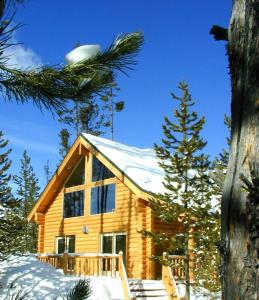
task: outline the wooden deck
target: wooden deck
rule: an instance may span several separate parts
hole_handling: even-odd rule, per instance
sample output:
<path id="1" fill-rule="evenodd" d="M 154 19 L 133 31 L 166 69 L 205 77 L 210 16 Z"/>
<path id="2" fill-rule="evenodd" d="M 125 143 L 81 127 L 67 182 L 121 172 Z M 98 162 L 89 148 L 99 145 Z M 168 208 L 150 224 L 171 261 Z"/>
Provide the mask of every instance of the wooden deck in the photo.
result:
<path id="1" fill-rule="evenodd" d="M 62 269 L 65 274 L 80 276 L 100 276 L 117 277 L 121 279 L 124 296 L 125 300 L 134 300 L 131 294 L 128 279 L 123 261 L 123 253 L 121 252 L 117 254 L 83 253 L 77 254 L 73 253 L 55 254 L 39 254 L 38 259 L 42 262 L 51 264 L 54 267 L 58 269 Z M 168 295 L 168 299 L 173 300 L 181 300 L 177 289 L 176 282 L 177 280 L 181 280 L 185 278 L 184 269 L 184 256 L 172 255 L 163 254 L 164 260 L 168 262 L 162 266 L 162 281 L 166 289 Z"/>

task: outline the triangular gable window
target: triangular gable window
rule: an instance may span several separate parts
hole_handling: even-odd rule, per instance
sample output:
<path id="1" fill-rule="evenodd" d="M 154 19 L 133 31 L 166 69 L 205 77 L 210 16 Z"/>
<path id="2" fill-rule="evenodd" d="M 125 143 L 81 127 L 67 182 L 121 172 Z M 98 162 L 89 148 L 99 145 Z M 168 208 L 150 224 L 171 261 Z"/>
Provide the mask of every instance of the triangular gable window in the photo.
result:
<path id="1" fill-rule="evenodd" d="M 94 182 L 106 179 L 113 178 L 115 177 L 113 173 L 100 162 L 97 158 L 93 156 L 92 165 L 92 182 Z"/>
<path id="2" fill-rule="evenodd" d="M 79 163 L 74 169 L 72 172 L 72 173 L 65 185 L 65 188 L 73 187 L 74 186 L 83 185 L 85 181 L 85 159 L 82 159 Z"/>

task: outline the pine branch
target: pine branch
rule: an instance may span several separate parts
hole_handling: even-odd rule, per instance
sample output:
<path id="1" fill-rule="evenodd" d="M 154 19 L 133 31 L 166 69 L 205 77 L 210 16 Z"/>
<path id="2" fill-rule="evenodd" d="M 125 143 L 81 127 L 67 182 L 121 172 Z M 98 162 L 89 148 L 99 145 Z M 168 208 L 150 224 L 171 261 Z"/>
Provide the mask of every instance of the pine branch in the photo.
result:
<path id="1" fill-rule="evenodd" d="M 63 298 L 63 300 L 85 300 L 89 298 L 92 294 L 92 290 L 90 282 L 90 279 L 86 279 L 84 280 L 79 280 L 66 294 Z"/>
<path id="2" fill-rule="evenodd" d="M 126 70 L 131 70 L 132 66 L 136 65 L 136 56 L 144 40 L 142 34 L 138 32 L 127 34 L 117 37 L 111 45 L 103 52 L 90 59 L 83 60 L 78 63 L 63 67 L 57 66 L 44 66 L 41 68 L 26 71 L 16 68 L 12 68 L 8 66 L 9 57 L 5 57 L 5 49 L 13 45 L 11 41 L 14 32 L 19 26 L 10 28 L 10 24 L 14 14 L 6 21 L 3 20 L 12 1 L 0 1 L 0 91 L 5 99 L 9 101 L 14 100 L 19 103 L 25 103 L 31 101 L 40 109 L 45 108 L 49 110 L 63 110 L 69 98 L 75 101 L 97 95 L 106 90 L 114 82 L 116 70 L 126 74 Z M 21 3 L 22 1 L 16 0 L 15 2 Z"/>

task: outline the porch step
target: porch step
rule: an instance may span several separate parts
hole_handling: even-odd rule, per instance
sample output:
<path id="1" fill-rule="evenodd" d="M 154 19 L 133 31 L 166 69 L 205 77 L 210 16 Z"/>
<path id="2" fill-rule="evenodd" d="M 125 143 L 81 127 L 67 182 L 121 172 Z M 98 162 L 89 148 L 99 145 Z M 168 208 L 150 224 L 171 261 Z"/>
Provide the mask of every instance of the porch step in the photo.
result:
<path id="1" fill-rule="evenodd" d="M 168 296 L 165 288 L 162 282 L 163 281 L 155 280 L 149 280 L 133 279 L 129 279 L 129 284 L 130 290 L 133 296 L 135 296 L 136 300 L 168 300 Z"/>

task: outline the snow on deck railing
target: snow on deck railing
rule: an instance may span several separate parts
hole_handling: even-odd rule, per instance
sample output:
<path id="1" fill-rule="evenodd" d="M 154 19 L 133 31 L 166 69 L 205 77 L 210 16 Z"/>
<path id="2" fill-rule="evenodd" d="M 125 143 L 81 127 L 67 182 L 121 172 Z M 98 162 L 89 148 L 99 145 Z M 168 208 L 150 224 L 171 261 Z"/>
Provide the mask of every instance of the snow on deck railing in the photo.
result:
<path id="1" fill-rule="evenodd" d="M 119 254 L 100 253 L 65 253 L 70 257 L 103 257 L 119 257 Z M 62 254 L 52 253 L 39 253 L 35 256 L 42 257 L 55 256 L 60 257 L 64 255 L 62 252 Z"/>

